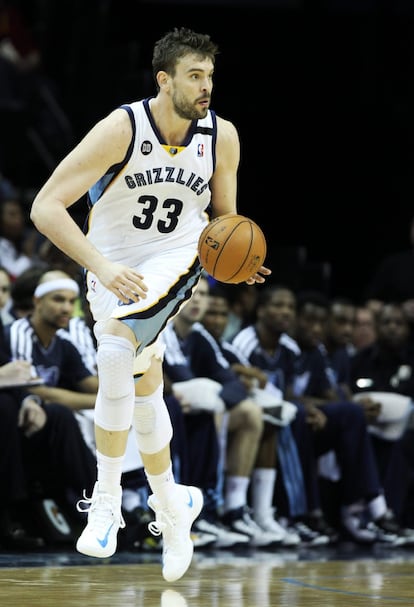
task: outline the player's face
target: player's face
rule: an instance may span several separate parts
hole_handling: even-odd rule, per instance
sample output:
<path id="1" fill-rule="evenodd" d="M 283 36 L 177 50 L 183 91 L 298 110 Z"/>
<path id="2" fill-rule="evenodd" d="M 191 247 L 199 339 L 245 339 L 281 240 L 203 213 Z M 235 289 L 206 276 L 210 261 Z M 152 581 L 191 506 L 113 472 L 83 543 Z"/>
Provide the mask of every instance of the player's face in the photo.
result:
<path id="1" fill-rule="evenodd" d="M 172 81 L 171 96 L 174 110 L 180 118 L 188 120 L 194 120 L 206 117 L 210 102 L 211 95 L 213 84 L 213 64 L 210 59 L 200 60 L 195 55 L 188 55 L 179 60 L 176 66 L 176 71 Z"/>

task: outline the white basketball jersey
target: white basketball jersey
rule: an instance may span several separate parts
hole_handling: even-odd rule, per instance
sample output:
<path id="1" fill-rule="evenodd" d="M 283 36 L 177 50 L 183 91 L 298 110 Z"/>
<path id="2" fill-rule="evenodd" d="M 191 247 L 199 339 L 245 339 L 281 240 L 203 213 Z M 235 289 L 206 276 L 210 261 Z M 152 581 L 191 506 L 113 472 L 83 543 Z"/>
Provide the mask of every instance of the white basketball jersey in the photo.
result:
<path id="1" fill-rule="evenodd" d="M 149 98 L 122 107 L 129 113 L 134 133 L 125 162 L 111 168 L 89 191 L 90 212 L 87 237 L 108 259 L 134 267 L 141 261 L 166 250 L 184 248 L 193 250 L 197 254 L 198 237 L 208 220 L 206 212 L 211 196 L 209 185 L 215 166 L 215 149 L 217 130 L 215 113 L 210 110 L 206 118 L 192 122 L 186 141 L 180 146 L 167 146 L 157 128 L 150 111 Z"/>

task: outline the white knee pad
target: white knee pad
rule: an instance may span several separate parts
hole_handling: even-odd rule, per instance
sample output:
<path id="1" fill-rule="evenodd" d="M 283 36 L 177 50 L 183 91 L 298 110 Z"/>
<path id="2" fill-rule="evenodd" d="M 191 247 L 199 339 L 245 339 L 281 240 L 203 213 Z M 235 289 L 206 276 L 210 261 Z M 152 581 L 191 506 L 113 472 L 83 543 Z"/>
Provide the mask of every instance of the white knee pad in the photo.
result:
<path id="1" fill-rule="evenodd" d="M 170 443 L 172 436 L 172 426 L 168 410 L 163 397 L 163 387 L 162 383 L 152 395 L 144 396 L 136 396 L 133 417 L 133 425 L 136 432 L 137 441 L 139 449 L 142 453 L 151 454 L 159 452 Z"/>
<path id="2" fill-rule="evenodd" d="M 99 381 L 99 388 L 95 408 L 95 423 L 105 430 L 114 431 L 128 430 L 131 425 L 134 401 L 135 386 L 133 376 L 133 365 L 135 353 L 134 347 L 126 338 L 105 334 L 100 337 L 97 354 L 97 362 Z"/>
<path id="3" fill-rule="evenodd" d="M 141 353 L 136 356 L 134 362 L 134 376 L 139 376 L 146 372 L 149 368 L 154 357 L 162 361 L 163 359 L 165 348 L 165 344 L 161 343 L 160 339 L 153 343 L 153 344 L 144 348 Z"/>

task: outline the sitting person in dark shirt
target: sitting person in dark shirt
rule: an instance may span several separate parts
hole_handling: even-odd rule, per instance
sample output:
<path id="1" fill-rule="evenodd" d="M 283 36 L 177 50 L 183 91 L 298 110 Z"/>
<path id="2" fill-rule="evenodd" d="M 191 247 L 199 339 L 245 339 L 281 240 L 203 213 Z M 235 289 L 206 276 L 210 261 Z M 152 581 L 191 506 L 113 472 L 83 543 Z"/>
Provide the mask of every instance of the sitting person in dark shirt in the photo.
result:
<path id="1" fill-rule="evenodd" d="M 414 281 L 406 277 L 414 277 L 414 217 L 409 224 L 409 234 L 410 248 L 390 254 L 379 263 L 367 285 L 365 292 L 365 301 L 377 314 L 384 303 L 398 303 L 402 305 L 409 321 L 411 333 L 411 340 L 414 336 Z"/>
<path id="2" fill-rule="evenodd" d="M 262 468 L 260 454 L 261 445 L 267 445 L 274 457 L 276 453 L 275 427 L 288 424 L 295 409 L 290 403 L 281 403 L 279 391 L 268 385 L 266 374 L 258 368 L 251 365 L 223 336 L 227 324 L 229 309 L 227 298 L 220 285 L 215 285 L 210 292 L 208 307 L 200 323 L 194 324 L 193 337 L 196 345 L 192 359 L 193 369 L 200 374 L 202 370 L 207 376 L 220 382 L 222 386 L 221 396 L 225 402 L 227 410 L 227 448 L 225 468 L 225 485 L 224 520 L 231 526 L 237 528 L 237 521 L 243 518 L 248 502 L 247 490 L 249 487 L 251 509 L 254 521 L 262 531 L 276 538 L 284 545 L 297 545 L 300 541 L 298 534 L 284 529 L 276 519 L 272 507 L 265 507 L 268 503 L 267 494 L 271 494 L 269 500 L 272 505 L 273 482 L 268 482 L 270 476 L 274 476 L 274 466 Z M 284 406 L 288 411 L 280 411 Z"/>
<path id="3" fill-rule="evenodd" d="M 407 492 L 412 487 L 414 476 L 414 461 L 411 448 L 412 430 L 408 427 L 414 393 L 414 349 L 410 336 L 410 329 L 407 316 L 401 304 L 391 303 L 384 305 L 378 315 L 377 324 L 377 337 L 374 343 L 355 354 L 351 360 L 351 379 L 350 386 L 356 398 L 376 402 L 378 409 L 377 417 L 371 421 L 370 429 L 379 467 L 387 498 L 396 513 L 406 525 L 412 526 L 414 521 L 406 502 Z"/>
<path id="4" fill-rule="evenodd" d="M 203 276 L 192 299 L 165 329 L 163 336 L 166 346 L 164 362 L 165 373 L 171 382 L 174 395 L 180 399 L 185 413 L 185 424 L 190 454 L 190 482 L 203 489 L 206 504 L 200 517 L 194 524 L 195 530 L 217 534 L 219 546 L 230 537 L 236 535 L 239 543 L 249 543 L 255 546 L 262 546 L 281 541 L 284 535 L 282 529 L 276 533 L 264 532 L 251 518 L 247 510 L 247 492 L 250 479 L 249 471 L 253 461 L 262 429 L 261 410 L 253 403 L 248 401 L 247 390 L 236 374 L 231 371 L 228 364 L 224 368 L 217 364 L 216 354 L 211 346 L 212 337 L 208 338 L 196 330 L 196 321 L 202 318 L 208 304 L 208 281 Z M 225 407 L 229 413 L 226 430 L 234 435 L 234 442 L 230 440 L 224 459 L 224 469 L 230 460 L 233 472 L 231 481 L 225 487 L 225 511 L 234 510 L 235 515 L 223 529 L 218 516 L 220 496 L 216 495 L 220 480 L 217 470 L 222 469 L 215 416 L 221 417 Z M 201 387 L 192 390 L 197 384 Z"/>
<path id="5" fill-rule="evenodd" d="M 342 513 L 343 523 L 350 532 L 354 531 L 356 538 L 372 531 L 376 535 L 372 541 L 384 541 L 396 545 L 407 544 L 406 530 L 400 528 L 392 513 L 384 491 L 367 423 L 373 410 L 363 408 L 352 400 L 352 390 L 349 386 L 349 374 L 347 369 L 346 348 L 338 344 L 338 331 L 332 331 L 339 318 L 347 318 L 345 313 L 348 309 L 343 301 L 332 305 L 321 293 L 309 292 L 299 295 L 295 337 L 301 349 L 300 363 L 296 370 L 297 375 L 293 389 L 307 406 L 309 402 L 317 407 L 328 418 L 322 432 L 315 433 L 314 440 L 316 455 L 326 453 L 326 446 L 334 453 L 339 464 L 340 472 L 340 485 L 342 489 Z M 357 503 L 363 501 L 366 505 L 366 510 L 374 524 L 370 521 L 365 529 L 362 524 L 353 530 L 348 521 L 348 514 L 356 512 Z M 326 341 L 329 345 L 329 351 L 325 346 Z M 333 344 L 335 339 L 337 344 L 335 349 Z"/>
<path id="6" fill-rule="evenodd" d="M 78 521 L 85 515 L 76 515 L 75 503 L 84 490 L 88 492 L 92 491 L 96 475 L 96 459 L 83 437 L 73 410 L 93 406 L 98 381 L 84 365 L 80 354 L 69 338 L 57 334 L 60 327 L 65 325 L 72 313 L 74 304 L 79 290 L 76 282 L 58 272 L 45 272 L 35 292 L 33 314 L 26 318 L 17 319 L 5 329 L 5 337 L 10 359 L 29 363 L 35 375 L 43 379 L 43 384 L 29 388 L 37 397 L 40 408 L 45 418 L 44 428 L 30 435 L 24 445 L 27 452 L 26 470 L 32 482 L 41 486 L 41 495 L 51 495 L 64 504 Z"/>
<path id="7" fill-rule="evenodd" d="M 258 311 L 258 321 L 266 324 L 267 336 L 272 328 L 273 310 L 279 297 L 290 297 L 297 315 L 289 329 L 296 339 L 286 335 L 279 337 L 279 353 L 274 362 L 274 374 L 276 378 L 283 372 L 286 398 L 296 403 L 298 407 L 298 413 L 292 424 L 307 485 L 307 494 L 310 512 L 317 512 L 321 508 L 317 474 L 318 457 L 331 451 L 335 453 L 340 469 L 341 499 L 341 522 L 348 535 L 356 541 L 367 543 L 382 541 L 394 543 L 401 539 L 383 528 L 382 519 L 387 510 L 379 480 L 375 461 L 363 411 L 358 404 L 338 398 L 334 376 L 327 363 L 326 351 L 322 347 L 328 315 L 328 301 L 320 294 L 303 293 L 298 302 L 293 292 L 285 288 L 269 287 L 262 291 Z M 368 512 L 374 521 L 366 522 L 365 516 Z M 365 507 L 361 507 L 361 502 L 365 503 Z"/>
<path id="8" fill-rule="evenodd" d="M 34 513 L 41 511 L 34 508 L 34 503 L 45 497 L 56 499 L 60 505 L 68 505 L 68 495 L 74 487 L 78 489 L 88 483 L 92 487 L 95 464 L 84 443 L 76 420 L 69 410 L 55 403 L 44 404 L 38 396 L 31 393 L 32 364 L 23 360 L 10 361 L 8 350 L 4 337 L 3 328 L 0 322 L 0 428 L 2 451 L 0 466 L 3 482 L 0 492 L 1 501 L 0 516 L 0 546 L 10 549 L 25 549 L 38 548 L 51 539 L 50 529 L 42 528 Z M 67 541 L 71 542 L 73 537 L 67 525 Z M 46 537 L 33 535 L 34 530 Z M 63 522 L 62 513 L 57 513 Z M 76 516 L 71 520 L 76 525 Z"/>
<path id="9" fill-rule="evenodd" d="M 21 442 L 26 440 L 25 433 L 32 434 L 36 428 L 41 429 L 45 422 L 43 412 L 36 399 L 32 397 L 28 391 L 18 386 L 27 383 L 31 377 L 31 368 L 29 364 L 23 361 L 10 362 L 6 349 L 3 336 L 3 328 L 0 317 L 0 442 L 2 446 L 2 455 L 0 459 L 0 473 L 3 480 L 0 492 L 0 548 L 14 549 L 26 549 L 35 548 L 45 545 L 42 537 L 31 536 L 29 529 L 31 504 L 29 500 L 29 491 Z"/>

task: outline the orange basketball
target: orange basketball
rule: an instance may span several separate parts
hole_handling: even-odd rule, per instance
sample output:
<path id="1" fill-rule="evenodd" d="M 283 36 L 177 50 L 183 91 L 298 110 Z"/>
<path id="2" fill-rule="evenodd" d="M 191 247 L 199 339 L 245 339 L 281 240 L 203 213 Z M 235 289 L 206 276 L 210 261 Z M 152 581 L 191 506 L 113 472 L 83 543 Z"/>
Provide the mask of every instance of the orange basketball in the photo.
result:
<path id="1" fill-rule="evenodd" d="M 199 261 L 208 274 L 223 283 L 239 283 L 243 282 L 256 273 L 263 264 L 267 251 L 267 247 L 265 237 L 260 227 L 250 218 L 237 214 L 227 214 L 213 219 L 204 229 L 200 236 L 198 245 Z"/>

